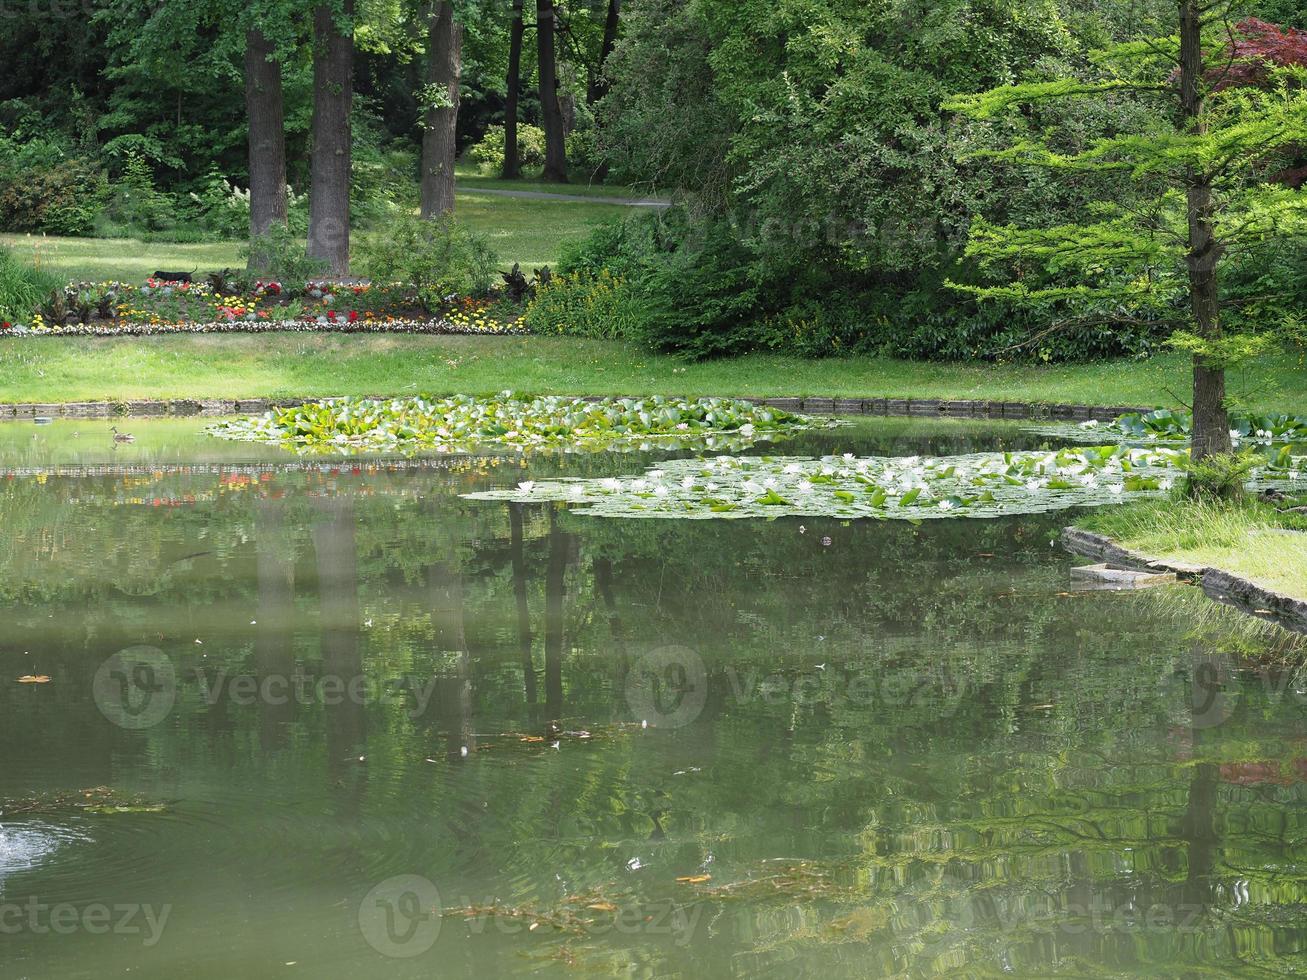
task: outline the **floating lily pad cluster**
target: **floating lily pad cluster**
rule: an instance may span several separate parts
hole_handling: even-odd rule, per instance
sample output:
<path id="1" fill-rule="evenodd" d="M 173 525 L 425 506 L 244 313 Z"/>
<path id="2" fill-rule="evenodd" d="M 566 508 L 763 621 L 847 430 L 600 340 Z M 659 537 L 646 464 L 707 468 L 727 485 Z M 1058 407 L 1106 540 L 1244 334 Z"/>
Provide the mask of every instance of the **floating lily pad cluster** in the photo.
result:
<path id="1" fill-rule="evenodd" d="M 1183 475 L 1188 453 L 1178 449 L 1110 446 L 1045 452 L 987 453 L 949 457 L 858 457 L 851 454 L 818 458 L 720 457 L 676 460 L 637 477 L 523 482 L 513 489 L 467 494 L 470 499 L 539 503 L 559 501 L 574 505 L 578 514 L 631 518 L 747 518 L 792 516 L 920 520 L 960 517 L 987 518 L 1106 504 L 1167 494 Z M 1253 474 L 1255 487 L 1288 486 L 1303 480 L 1307 460 L 1282 453 Z"/>
<path id="2" fill-rule="evenodd" d="M 839 424 L 831 420 L 807 417 L 738 400 L 707 398 L 690 400 L 660 397 L 592 401 L 563 397 L 519 398 L 508 392 L 491 399 L 462 396 L 383 400 L 339 399 L 274 410 L 264 415 L 219 423 L 207 430 L 217 437 L 285 446 L 300 452 L 337 453 L 471 452 L 491 449 L 576 451 L 672 449 L 733 450 L 807 429 Z"/>
<path id="3" fill-rule="evenodd" d="M 1091 421 L 1078 424 L 1068 423 L 1035 427 L 1030 430 L 1040 434 L 1067 438 L 1079 441 L 1099 441 L 1105 437 L 1138 444 L 1163 443 L 1186 443 L 1192 435 L 1192 417 L 1190 413 L 1162 409 L 1145 414 L 1133 413 L 1123 415 L 1108 423 Z M 1236 443 L 1261 444 L 1307 442 L 1307 419 L 1285 414 L 1237 414 L 1231 417 L 1231 435 Z"/>

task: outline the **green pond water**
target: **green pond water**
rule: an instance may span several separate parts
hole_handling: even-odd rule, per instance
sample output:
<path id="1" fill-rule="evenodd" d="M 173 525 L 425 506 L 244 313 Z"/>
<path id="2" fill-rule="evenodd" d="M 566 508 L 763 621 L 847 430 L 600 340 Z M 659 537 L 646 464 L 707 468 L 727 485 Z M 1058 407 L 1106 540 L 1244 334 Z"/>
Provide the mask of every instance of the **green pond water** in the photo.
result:
<path id="1" fill-rule="evenodd" d="M 199 421 L 131 422 L 137 443 L 114 447 L 102 422 L 0 426 L 0 977 L 452 977 L 628 975 L 640 977 L 1101 976 L 1267 976 L 1307 971 L 1307 684 L 1300 638 L 1224 608 L 1183 587 L 1131 593 L 1072 592 L 1069 556 L 1051 542 L 1071 513 L 987 521 L 627 521 L 578 516 L 561 507 L 470 501 L 460 495 L 544 477 L 638 474 L 654 455 L 305 461 L 270 448 L 208 440 Z M 1003 425 L 889 420 L 807 435 L 754 453 L 950 454 L 1051 445 Z"/>

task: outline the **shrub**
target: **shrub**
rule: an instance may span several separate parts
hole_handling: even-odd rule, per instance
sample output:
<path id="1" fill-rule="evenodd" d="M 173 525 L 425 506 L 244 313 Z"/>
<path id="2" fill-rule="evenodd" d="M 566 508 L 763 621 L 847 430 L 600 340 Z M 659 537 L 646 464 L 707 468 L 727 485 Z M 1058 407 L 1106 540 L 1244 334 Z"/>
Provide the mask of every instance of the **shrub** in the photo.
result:
<path id="1" fill-rule="evenodd" d="M 273 225 L 266 234 L 253 240 L 241 252 L 246 258 L 257 257 L 255 265 L 259 278 L 277 280 L 292 295 L 302 291 L 306 283 L 325 274 L 328 268 L 328 262 L 307 255 L 305 241 L 289 228 L 281 225 Z"/>
<path id="2" fill-rule="evenodd" d="M 225 178 L 215 170 L 211 170 L 200 189 L 189 194 L 190 206 L 196 221 L 204 230 L 224 239 L 241 239 L 248 236 L 250 227 L 250 191 L 239 187 Z M 286 188 L 289 226 L 292 231 L 302 235 L 307 233 L 307 198 L 298 196 L 288 184 Z"/>
<path id="3" fill-rule="evenodd" d="M 562 334 L 603 339 L 625 339 L 636 334 L 640 321 L 640 301 L 638 291 L 627 281 L 616 277 L 605 269 L 596 274 L 580 273 L 571 276 L 555 275 L 537 287 L 535 298 L 527 308 L 524 321 L 533 332 L 544 334 Z"/>
<path id="4" fill-rule="evenodd" d="M 131 232 L 151 232 L 172 229 L 178 224 L 178 206 L 174 196 L 157 190 L 150 166 L 143 156 L 130 151 L 126 156 L 122 176 L 108 187 L 102 219 Z"/>
<path id="5" fill-rule="evenodd" d="M 386 232 L 367 243 L 364 248 L 364 264 L 371 278 L 382 283 L 400 282 L 413 287 L 417 301 L 430 310 L 438 309 L 445 297 L 452 295 L 480 295 L 488 291 L 499 267 L 499 259 L 485 238 L 470 231 L 452 218 L 425 221 L 409 216 L 395 222 Z"/>
<path id="6" fill-rule="evenodd" d="M 469 158 L 484 171 L 497 172 L 503 169 L 506 138 L 504 126 L 491 126 L 481 140 L 469 150 Z M 517 128 L 517 138 L 520 164 L 524 167 L 542 167 L 545 162 L 545 136 L 543 130 L 535 126 L 519 124 Z"/>
<path id="7" fill-rule="evenodd" d="M 0 249 L 0 320 L 10 322 L 25 322 L 46 298 L 64 285 L 62 278 L 18 260 L 9 249 Z"/>
<path id="8" fill-rule="evenodd" d="M 567 135 L 566 140 L 567 157 L 569 165 L 586 174 L 591 174 L 600 169 L 604 162 L 604 156 L 599 147 L 596 129 L 576 129 Z"/>
<path id="9" fill-rule="evenodd" d="M 84 235 L 92 232 L 99 209 L 99 200 L 103 184 L 103 175 L 86 160 L 69 159 L 48 167 L 34 167 L 11 171 L 0 193 L 0 223 L 6 230 L 37 232 L 64 235 Z"/>
<path id="10" fill-rule="evenodd" d="M 650 256 L 639 285 L 642 307 L 634 335 L 653 349 L 697 359 L 748 352 L 759 347 L 758 321 L 764 309 L 764 281 L 755 255 L 739 240 L 725 222 L 714 222 L 705 228 L 701 245 L 685 245 L 673 251 Z"/>

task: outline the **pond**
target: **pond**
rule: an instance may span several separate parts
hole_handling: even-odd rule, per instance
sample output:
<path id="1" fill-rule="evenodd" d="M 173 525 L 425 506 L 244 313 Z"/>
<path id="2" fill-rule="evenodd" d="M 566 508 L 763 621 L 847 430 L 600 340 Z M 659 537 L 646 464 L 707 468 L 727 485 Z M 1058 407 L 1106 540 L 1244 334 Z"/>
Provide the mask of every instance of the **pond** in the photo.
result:
<path id="1" fill-rule="evenodd" d="M 556 504 L 466 499 L 528 480 L 634 474 L 668 457 L 634 454 L 326 459 L 204 437 L 200 420 L 131 421 L 136 443 L 115 446 L 103 421 L 0 427 L 0 873 L 0 975 L 44 977 L 439 977 L 582 974 L 654 976 L 1267 975 L 1307 969 L 1307 682 L 1299 639 L 1177 587 L 1125 593 L 1075 591 L 1056 534 L 1074 512 L 985 520 L 627 520 L 583 516 Z M 769 454 L 950 455 L 1059 445 L 1003 424 L 878 419 L 765 447 Z"/>

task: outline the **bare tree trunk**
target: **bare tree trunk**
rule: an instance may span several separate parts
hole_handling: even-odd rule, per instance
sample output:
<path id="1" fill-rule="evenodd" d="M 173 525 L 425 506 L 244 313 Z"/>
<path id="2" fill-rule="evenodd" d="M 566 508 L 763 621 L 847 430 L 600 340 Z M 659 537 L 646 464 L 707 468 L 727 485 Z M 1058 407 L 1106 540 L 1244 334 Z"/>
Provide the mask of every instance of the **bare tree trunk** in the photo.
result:
<path id="1" fill-rule="evenodd" d="M 567 182 L 567 165 L 564 123 L 558 93 L 555 45 L 556 15 L 553 0 L 537 0 L 537 25 L 538 67 L 542 121 L 546 144 L 546 160 L 543 180 L 551 182 Z"/>
<path id="2" fill-rule="evenodd" d="M 591 77 L 586 99 L 592 106 L 607 94 L 610 86 L 604 72 L 607 62 L 615 47 L 620 24 L 620 0 L 609 0 L 600 57 L 597 70 Z"/>
<path id="3" fill-rule="evenodd" d="M 249 129 L 248 139 L 250 193 L 250 233 L 252 241 L 267 233 L 274 224 L 286 225 L 288 218 L 283 88 L 280 63 L 273 59 L 275 48 L 258 29 L 250 29 L 248 33 L 244 62 L 245 96 Z M 247 265 L 251 271 L 267 268 L 268 256 L 252 247 Z"/>
<path id="4" fill-rule="evenodd" d="M 521 173 L 517 133 L 521 79 L 521 62 L 524 30 L 523 11 L 523 0 L 513 0 L 513 18 L 510 30 L 510 42 L 505 113 L 505 153 L 502 177 L 507 180 L 520 179 Z"/>
<path id="5" fill-rule="evenodd" d="M 427 219 L 453 213 L 455 206 L 455 175 L 456 141 L 463 32 L 461 26 L 455 22 L 451 0 L 436 0 L 430 20 L 428 50 L 427 99 L 439 99 L 438 104 L 429 106 L 425 113 L 422 147 L 421 216 Z"/>
<path id="6" fill-rule="evenodd" d="M 314 10 L 314 67 L 313 144 L 311 159 L 311 190 L 308 245 L 308 254 L 326 261 L 334 275 L 347 275 L 349 271 L 352 82 L 354 45 L 350 25 L 340 25 L 331 4 L 322 4 Z M 355 0 L 343 0 L 343 16 L 352 22 Z"/>
<path id="7" fill-rule="evenodd" d="M 1198 337 L 1210 343 L 1219 340 L 1222 333 L 1217 269 L 1224 249 L 1215 236 L 1211 177 L 1195 169 L 1187 178 L 1188 258 L 1191 303 Z M 1233 447 L 1226 396 L 1224 368 L 1214 364 L 1200 353 L 1194 356 L 1194 371 L 1192 454 L 1195 460 L 1232 453 Z M 1202 13 L 1200 0 L 1183 0 L 1180 6 L 1181 96 L 1185 124 L 1200 133 L 1205 130 L 1203 89 L 1205 69 L 1202 45 Z"/>

